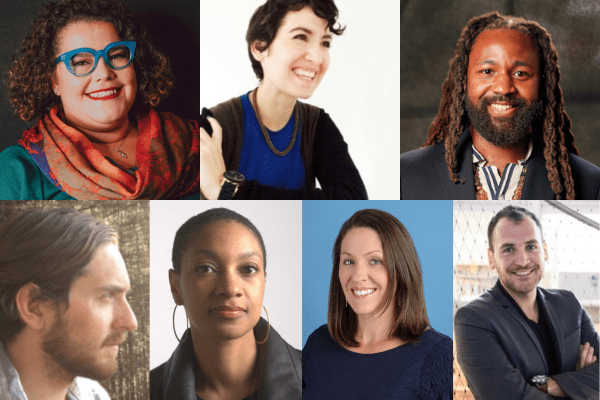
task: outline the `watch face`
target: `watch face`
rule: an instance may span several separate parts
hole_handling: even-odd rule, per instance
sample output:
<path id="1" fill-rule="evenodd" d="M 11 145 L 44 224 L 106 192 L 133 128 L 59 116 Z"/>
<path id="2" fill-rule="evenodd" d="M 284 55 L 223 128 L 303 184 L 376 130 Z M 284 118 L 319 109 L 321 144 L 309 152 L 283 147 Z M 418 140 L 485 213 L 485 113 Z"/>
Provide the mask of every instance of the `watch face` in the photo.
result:
<path id="1" fill-rule="evenodd" d="M 225 172 L 224 177 L 229 180 L 236 183 L 241 183 L 245 181 L 245 179 L 244 175 L 237 171 L 229 171 Z"/>
<path id="2" fill-rule="evenodd" d="M 547 382 L 548 378 L 544 375 L 538 375 L 531 378 L 531 383 L 535 384 L 533 385 L 542 386 L 547 384 Z"/>

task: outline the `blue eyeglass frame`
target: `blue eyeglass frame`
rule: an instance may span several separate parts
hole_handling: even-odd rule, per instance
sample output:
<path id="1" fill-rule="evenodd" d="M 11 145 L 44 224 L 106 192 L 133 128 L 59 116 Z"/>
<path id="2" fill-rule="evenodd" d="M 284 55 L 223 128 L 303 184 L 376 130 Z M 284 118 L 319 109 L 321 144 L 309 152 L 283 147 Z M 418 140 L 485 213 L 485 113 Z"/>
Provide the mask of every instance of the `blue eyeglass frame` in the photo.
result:
<path id="1" fill-rule="evenodd" d="M 135 57 L 136 41 L 119 41 L 108 44 L 103 50 L 96 50 L 89 48 L 78 48 L 65 53 L 56 58 L 55 63 L 57 64 L 63 61 L 68 71 L 78 77 L 84 77 L 93 73 L 97 67 L 99 58 L 102 57 L 107 65 L 114 70 L 120 70 L 128 67 Z M 73 71 L 68 61 L 73 55 L 84 52 L 87 52 L 93 54 L 95 58 L 94 66 L 88 73 L 82 74 L 78 74 Z M 122 67 L 114 67 L 107 57 L 108 51 L 117 46 L 126 46 L 129 50 L 131 54 L 131 57 L 128 63 Z"/>

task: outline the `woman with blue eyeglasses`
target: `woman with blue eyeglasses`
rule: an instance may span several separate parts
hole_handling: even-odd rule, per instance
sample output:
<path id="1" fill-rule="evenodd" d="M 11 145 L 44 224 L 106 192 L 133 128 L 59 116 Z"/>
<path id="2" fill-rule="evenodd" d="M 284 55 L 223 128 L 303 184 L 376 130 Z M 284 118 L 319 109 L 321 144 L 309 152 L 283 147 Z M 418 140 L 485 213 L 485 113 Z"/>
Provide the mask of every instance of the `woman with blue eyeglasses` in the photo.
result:
<path id="1" fill-rule="evenodd" d="M 44 5 L 35 20 L 33 33 L 25 39 L 9 71 L 10 100 L 18 117 L 26 121 L 39 118 L 37 124 L 25 132 L 18 144 L 8 148 L 0 154 L 0 199 L 78 199 L 85 200 L 108 199 L 172 199 L 199 198 L 199 131 L 196 122 L 181 119 L 169 113 L 157 113 L 154 109 L 168 94 L 174 83 L 168 60 L 148 42 L 147 34 L 120 0 L 64 0 L 56 4 Z"/>

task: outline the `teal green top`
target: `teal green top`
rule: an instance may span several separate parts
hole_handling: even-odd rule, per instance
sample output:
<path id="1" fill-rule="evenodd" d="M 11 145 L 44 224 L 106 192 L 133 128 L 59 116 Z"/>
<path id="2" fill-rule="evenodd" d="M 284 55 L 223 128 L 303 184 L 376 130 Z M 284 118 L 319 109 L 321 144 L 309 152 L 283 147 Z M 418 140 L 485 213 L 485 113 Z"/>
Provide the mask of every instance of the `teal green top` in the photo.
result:
<path id="1" fill-rule="evenodd" d="M 29 154 L 26 149 L 19 145 L 15 145 L 7 148 L 0 153 L 0 200 L 77 200 L 58 188 L 43 174 Z M 184 200 L 199 200 L 201 194 L 197 193 L 181 199 Z"/>
<path id="2" fill-rule="evenodd" d="M 19 145 L 15 145 L 7 148 L 0 153 L 0 200 L 77 200 L 58 188 L 47 179 L 28 153 L 26 149 Z"/>

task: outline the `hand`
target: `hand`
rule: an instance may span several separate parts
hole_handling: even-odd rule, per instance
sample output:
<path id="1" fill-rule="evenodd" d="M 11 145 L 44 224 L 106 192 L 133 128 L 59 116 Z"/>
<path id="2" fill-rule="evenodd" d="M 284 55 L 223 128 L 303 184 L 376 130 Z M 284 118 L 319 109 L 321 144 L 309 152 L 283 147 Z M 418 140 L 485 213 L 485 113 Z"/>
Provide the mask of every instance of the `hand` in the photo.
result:
<path id="1" fill-rule="evenodd" d="M 567 395 L 558 384 L 555 380 L 549 377 L 548 380 L 548 394 L 549 394 L 556 397 L 568 397 Z"/>
<path id="2" fill-rule="evenodd" d="M 597 361 L 597 357 L 594 354 L 594 349 L 589 342 L 584 343 L 586 344 L 580 346 L 580 353 L 578 362 L 576 370 L 580 370 L 592 364 Z"/>
<path id="3" fill-rule="evenodd" d="M 204 128 L 200 128 L 200 187 L 201 191 L 207 199 L 212 200 L 218 199 L 224 174 L 226 169 L 222 152 L 222 129 L 217 120 L 211 117 L 207 117 L 213 131 L 212 137 L 210 137 Z"/>

